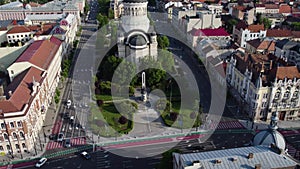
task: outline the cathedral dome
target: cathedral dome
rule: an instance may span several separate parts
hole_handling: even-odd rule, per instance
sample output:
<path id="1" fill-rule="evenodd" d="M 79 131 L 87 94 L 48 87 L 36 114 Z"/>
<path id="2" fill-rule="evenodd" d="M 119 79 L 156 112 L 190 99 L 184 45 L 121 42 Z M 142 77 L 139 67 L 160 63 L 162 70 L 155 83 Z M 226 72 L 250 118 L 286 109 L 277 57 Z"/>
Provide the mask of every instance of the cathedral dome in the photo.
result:
<path id="1" fill-rule="evenodd" d="M 147 41 L 144 36 L 140 35 L 134 35 L 130 37 L 129 42 L 130 47 L 137 48 L 143 48 L 147 47 Z"/>
<path id="2" fill-rule="evenodd" d="M 149 1 L 146 0 L 124 0 L 123 3 L 145 3 Z"/>
<path id="3" fill-rule="evenodd" d="M 279 119 L 278 118 L 278 112 L 275 112 L 272 117 L 271 120 L 269 127 L 269 129 L 264 130 L 257 133 L 254 137 L 252 141 L 254 146 L 260 145 L 271 146 L 272 144 L 279 148 L 280 149 L 285 150 L 286 148 L 286 143 L 284 138 L 277 130 L 278 126 L 277 125 Z"/>
<path id="4" fill-rule="evenodd" d="M 273 130 L 269 129 L 267 130 L 261 131 L 254 136 L 253 141 L 253 145 L 255 146 L 260 145 L 271 146 L 269 145 L 273 144 L 279 148 L 283 150 L 285 150 L 286 146 L 286 143 L 284 138 L 277 130 Z"/>

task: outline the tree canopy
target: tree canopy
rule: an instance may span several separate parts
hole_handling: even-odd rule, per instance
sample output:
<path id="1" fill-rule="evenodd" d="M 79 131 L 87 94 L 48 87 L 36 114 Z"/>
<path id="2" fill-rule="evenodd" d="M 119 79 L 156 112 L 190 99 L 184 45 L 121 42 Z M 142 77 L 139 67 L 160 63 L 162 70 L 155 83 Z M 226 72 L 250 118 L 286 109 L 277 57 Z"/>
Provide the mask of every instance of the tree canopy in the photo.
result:
<path id="1" fill-rule="evenodd" d="M 157 37 L 158 47 L 162 49 L 167 49 L 165 48 L 169 47 L 170 44 L 169 41 L 168 37 L 164 35 L 165 36 L 159 36 Z"/>

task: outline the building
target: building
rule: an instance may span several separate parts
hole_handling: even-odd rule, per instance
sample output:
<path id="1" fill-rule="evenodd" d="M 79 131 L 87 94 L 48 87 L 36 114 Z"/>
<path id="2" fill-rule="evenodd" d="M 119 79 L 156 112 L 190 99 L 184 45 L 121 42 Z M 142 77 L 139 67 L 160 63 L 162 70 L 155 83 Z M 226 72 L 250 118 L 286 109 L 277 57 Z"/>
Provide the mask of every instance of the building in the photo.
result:
<path id="1" fill-rule="evenodd" d="M 241 20 L 243 20 L 248 24 L 250 25 L 253 24 L 254 18 L 255 18 L 254 14 L 255 12 L 255 8 L 247 6 L 233 6 L 232 9 L 232 16 Z"/>
<path id="2" fill-rule="evenodd" d="M 1 96 L 0 103 L 0 109 L 1 115 L 0 122 L 1 126 L 0 143 L 0 151 L 9 154 L 15 155 L 16 153 L 33 152 L 39 139 L 39 132 L 42 128 L 45 117 L 45 114 L 52 99 L 59 80 L 61 68 L 61 41 L 53 37 L 46 40 L 40 40 L 33 42 L 7 70 L 9 74 L 11 82 L 5 90 L 0 91 Z"/>
<path id="3" fill-rule="evenodd" d="M 290 63 L 293 63 L 299 67 L 300 67 L 300 52 L 299 50 L 300 44 L 299 42 L 291 41 L 287 39 L 283 39 L 278 41 L 277 42 L 275 46 L 275 56 L 284 60 L 285 60 Z"/>
<path id="4" fill-rule="evenodd" d="M 41 6 L 30 6 L 28 3 L 24 8 L 23 4 L 21 7 L 1 6 L 0 7 L 0 20 L 25 20 L 26 16 L 29 15 L 38 15 L 59 14 L 64 14 L 65 16 L 69 14 L 72 14 L 76 16 L 78 22 L 80 23 L 81 19 L 80 20 L 80 15 L 83 11 L 84 5 L 79 5 L 81 4 L 85 4 L 85 2 L 83 1 L 79 3 L 80 0 L 67 1 L 61 0 L 63 1 L 51 1 Z"/>
<path id="5" fill-rule="evenodd" d="M 118 56 L 123 58 L 131 56 L 132 62 L 139 63 L 140 58 L 142 58 L 146 56 L 150 56 L 156 58 L 157 56 L 157 45 L 156 34 L 152 25 L 150 25 L 150 22 L 147 16 L 147 0 L 123 0 L 124 10 L 121 19 L 121 23 L 119 27 L 117 44 L 118 46 Z"/>
<path id="6" fill-rule="evenodd" d="M 226 76 L 228 84 L 232 90 L 239 94 L 238 98 L 243 106 L 243 110 L 248 113 L 250 118 L 254 121 L 261 120 L 267 121 L 270 120 L 271 116 L 274 112 L 278 111 L 279 115 L 279 120 L 296 120 L 300 118 L 299 86 L 300 84 L 300 74 L 296 66 L 291 66 L 285 61 L 276 57 L 272 54 L 251 54 L 238 52 L 233 55 L 228 63 Z"/>
<path id="7" fill-rule="evenodd" d="M 281 26 L 281 25 L 285 18 L 283 14 L 277 13 L 263 13 L 262 15 L 261 13 L 261 18 L 267 18 L 272 22 L 271 24 L 271 28 L 275 27 L 276 26 Z"/>
<path id="8" fill-rule="evenodd" d="M 281 154 L 275 149 L 277 148 L 272 148 L 264 146 L 252 146 L 250 147 L 233 148 L 231 149 L 219 150 L 197 153 L 189 153 L 185 154 L 173 153 L 173 169 L 219 169 L 227 169 L 250 168 L 256 169 L 273 168 L 284 168 L 288 169 L 289 168 L 294 169 L 300 165 L 288 156 L 282 153 Z"/>
<path id="9" fill-rule="evenodd" d="M 265 13 L 279 13 L 279 5 L 277 4 L 265 4 Z"/>
<path id="10" fill-rule="evenodd" d="M 62 14 L 47 14 L 45 15 L 27 15 L 25 19 L 24 20 L 24 24 L 27 25 L 38 25 L 46 23 L 59 23 L 60 20 L 64 18 L 64 15 Z"/>
<path id="11" fill-rule="evenodd" d="M 27 27 L 23 25 L 18 25 L 20 26 L 16 26 L 12 27 L 10 30 L 8 30 L 6 34 L 8 43 L 22 42 L 26 42 L 30 40 L 32 37 L 33 39 L 34 32 L 30 29 Z"/>
<path id="12" fill-rule="evenodd" d="M 293 38 L 293 35 L 291 30 L 281 29 L 268 29 L 266 35 L 266 37 L 271 38 L 276 40 L 291 39 Z"/>
<path id="13" fill-rule="evenodd" d="M 275 50 L 275 41 L 268 39 L 255 39 L 247 42 L 246 47 L 246 52 L 249 53 L 257 53 L 266 54 L 270 53 L 274 54 Z"/>
<path id="14" fill-rule="evenodd" d="M 209 40 L 215 47 L 220 48 L 225 48 L 229 46 L 230 44 L 230 34 L 226 32 L 227 31 L 223 28 L 211 29 L 197 29 L 193 28 L 192 30 L 188 32 L 187 36 L 188 40 L 192 45 L 194 47 L 196 46 L 198 42 L 197 41 L 202 39 Z"/>
<path id="15" fill-rule="evenodd" d="M 250 40 L 261 38 L 267 37 L 266 36 L 267 31 L 264 29 L 264 25 L 247 25 L 245 22 L 241 21 L 236 25 L 234 26 L 233 31 L 233 35 L 234 41 L 238 43 L 242 48 L 246 48 L 246 42 Z"/>

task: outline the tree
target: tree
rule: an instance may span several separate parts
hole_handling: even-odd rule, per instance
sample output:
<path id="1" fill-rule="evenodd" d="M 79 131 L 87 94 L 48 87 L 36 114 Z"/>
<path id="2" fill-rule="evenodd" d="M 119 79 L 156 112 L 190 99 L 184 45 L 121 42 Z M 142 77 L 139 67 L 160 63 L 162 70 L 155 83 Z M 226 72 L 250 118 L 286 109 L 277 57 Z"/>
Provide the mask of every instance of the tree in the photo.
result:
<path id="1" fill-rule="evenodd" d="M 166 50 L 161 50 L 159 51 L 158 60 L 160 64 L 161 64 L 163 69 L 168 72 L 173 72 L 175 71 L 175 67 L 174 67 L 175 65 L 173 55 L 172 53 Z"/>
<path id="2" fill-rule="evenodd" d="M 227 32 L 232 33 L 233 33 L 233 26 L 237 24 L 239 22 L 235 19 L 231 19 L 227 22 L 226 27 Z"/>
<path id="3" fill-rule="evenodd" d="M 104 94 L 110 95 L 111 93 L 111 82 L 109 81 L 103 81 L 102 83 L 101 81 L 99 88 L 100 88 L 100 92 Z"/>
<path id="4" fill-rule="evenodd" d="M 153 87 L 166 78 L 166 73 L 162 68 L 161 63 L 160 63 L 153 58 L 148 56 L 141 59 L 140 64 L 140 70 L 141 70 L 146 67 L 153 67 L 145 70 L 145 71 L 147 79 L 146 83 L 147 83 L 146 85 L 150 87 Z"/>
<path id="5" fill-rule="evenodd" d="M 291 24 L 293 29 L 296 31 L 300 31 L 300 23 L 298 22 L 292 22 L 292 24 Z"/>
<path id="6" fill-rule="evenodd" d="M 167 36 L 158 36 L 157 40 L 158 44 L 158 47 L 162 49 L 167 49 L 165 48 L 169 47 L 169 43 L 170 45 L 169 40 Z"/>
<path id="7" fill-rule="evenodd" d="M 110 7 L 108 10 L 108 19 L 114 19 L 114 12 Z"/>
<path id="8" fill-rule="evenodd" d="M 102 15 L 100 12 L 96 18 L 97 19 L 99 23 L 99 27 L 103 27 L 103 26 L 108 24 L 109 22 L 109 21 L 108 17 L 103 15 Z"/>
<path id="9" fill-rule="evenodd" d="M 265 29 L 267 29 L 271 28 L 272 23 L 273 22 L 268 19 L 269 18 L 264 18 L 260 17 L 259 19 L 259 23 L 262 24 L 264 24 Z"/>

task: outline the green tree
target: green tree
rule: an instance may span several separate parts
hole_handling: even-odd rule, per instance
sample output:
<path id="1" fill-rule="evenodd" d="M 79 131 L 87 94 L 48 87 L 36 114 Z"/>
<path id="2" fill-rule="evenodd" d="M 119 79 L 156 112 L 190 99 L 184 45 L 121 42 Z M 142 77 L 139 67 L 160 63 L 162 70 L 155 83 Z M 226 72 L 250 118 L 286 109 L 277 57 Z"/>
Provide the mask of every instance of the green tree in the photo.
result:
<path id="1" fill-rule="evenodd" d="M 108 17 L 103 15 L 102 15 L 100 12 L 96 18 L 97 19 L 99 23 L 99 27 L 103 27 L 103 26 L 108 24 L 109 22 L 109 21 Z"/>
<path id="2" fill-rule="evenodd" d="M 146 80 L 147 86 L 153 87 L 159 83 L 166 78 L 166 73 L 162 68 L 161 64 L 152 57 L 148 56 L 141 59 L 140 64 L 141 69 L 149 66 L 153 68 L 147 69 L 145 71 L 147 78 L 147 82 Z"/>
<path id="3" fill-rule="evenodd" d="M 160 50 L 158 55 L 159 57 L 158 56 L 158 61 L 161 65 L 164 70 L 169 72 L 173 72 L 175 71 L 175 67 L 174 67 L 175 65 L 173 55 L 172 53 L 166 50 Z"/>
<path id="4" fill-rule="evenodd" d="M 269 18 L 264 18 L 260 17 L 259 19 L 259 23 L 262 24 L 264 24 L 265 29 L 267 29 L 271 28 L 272 23 L 273 22 L 268 19 Z"/>
<path id="5" fill-rule="evenodd" d="M 230 19 L 227 23 L 225 29 L 226 27 L 226 31 L 230 33 L 233 33 L 233 26 L 237 24 L 239 22 L 235 19 Z"/>
<path id="6" fill-rule="evenodd" d="M 291 24 L 293 29 L 296 31 L 300 31 L 300 22 L 292 22 L 292 24 Z"/>
<path id="7" fill-rule="evenodd" d="M 114 19 L 114 12 L 110 7 L 108 10 L 108 19 Z"/>
<path id="8" fill-rule="evenodd" d="M 165 48 L 169 47 L 169 43 L 170 45 L 168 37 L 164 35 L 165 36 L 158 36 L 157 40 L 158 44 L 158 47 L 162 49 L 167 49 Z"/>

